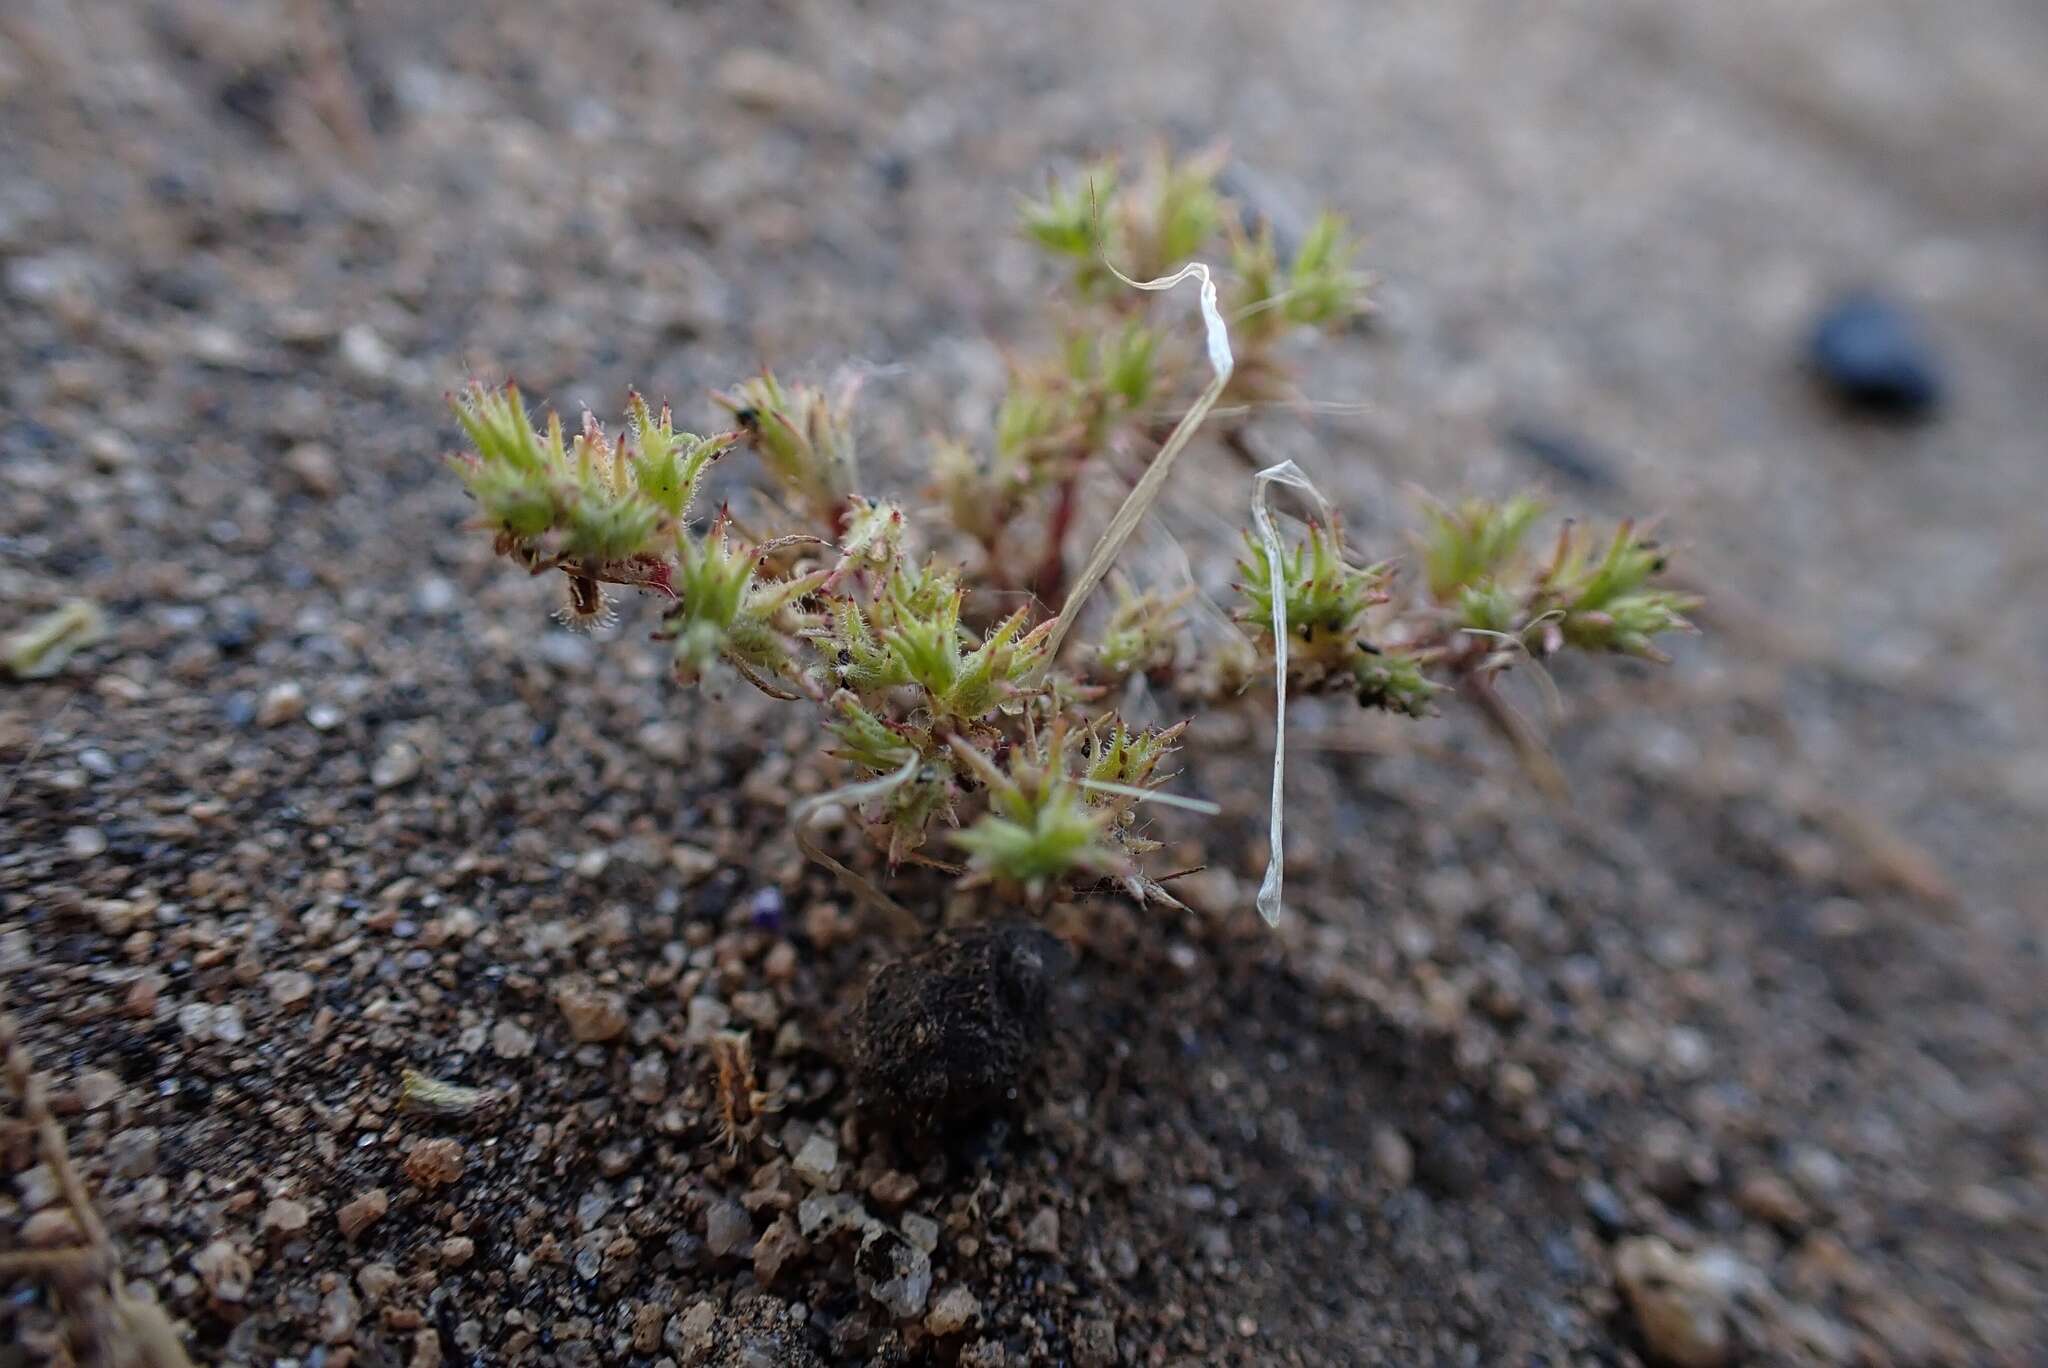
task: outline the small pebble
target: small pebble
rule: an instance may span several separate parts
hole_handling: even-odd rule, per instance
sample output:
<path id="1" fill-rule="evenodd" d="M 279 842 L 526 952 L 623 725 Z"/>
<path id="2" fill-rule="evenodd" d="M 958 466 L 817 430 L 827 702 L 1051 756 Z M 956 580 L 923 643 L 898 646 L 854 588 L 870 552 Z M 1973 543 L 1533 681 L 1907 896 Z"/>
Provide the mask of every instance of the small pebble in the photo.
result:
<path id="1" fill-rule="evenodd" d="M 663 1344 L 672 1350 L 685 1355 L 690 1362 L 698 1362 L 711 1346 L 713 1331 L 717 1321 L 717 1306 L 709 1300 L 701 1300 L 692 1305 L 688 1310 L 670 1318 L 664 1327 Z"/>
<path id="2" fill-rule="evenodd" d="M 380 336 L 367 324 L 355 323 L 342 330 L 339 343 L 340 360 L 347 369 L 360 378 L 371 381 L 380 381 L 389 377 L 397 362 L 396 356 Z"/>
<path id="3" fill-rule="evenodd" d="M 577 1202 L 576 1217 L 579 1228 L 586 1232 L 595 1229 L 611 1209 L 615 1199 L 607 1186 L 600 1185 L 585 1193 Z"/>
<path id="4" fill-rule="evenodd" d="M 919 1181 L 915 1176 L 900 1170 L 889 1170 L 871 1182 L 867 1189 L 869 1196 L 876 1202 L 886 1208 L 899 1208 L 909 1202 L 916 1194 L 919 1188 Z"/>
<path id="5" fill-rule="evenodd" d="M 641 1302 L 635 1304 L 633 1312 L 632 1346 L 635 1352 L 642 1355 L 651 1355 L 660 1347 L 663 1318 L 663 1306 L 653 1302 Z"/>
<path id="6" fill-rule="evenodd" d="M 754 1228 L 752 1218 L 742 1206 L 730 1200 L 718 1200 L 708 1207 L 705 1219 L 705 1243 L 711 1254 L 720 1257 L 734 1256 L 745 1252 L 754 1240 Z"/>
<path id="7" fill-rule="evenodd" d="M 160 1133 L 156 1127 L 141 1127 L 117 1132 L 108 1142 L 109 1175 L 119 1178 L 140 1179 L 154 1172 L 158 1164 Z"/>
<path id="8" fill-rule="evenodd" d="M 399 1283 L 399 1276 L 395 1268 L 388 1264 L 373 1262 L 364 1265 L 356 1274 L 356 1281 L 364 1296 L 373 1302 L 380 1301 Z"/>
<path id="9" fill-rule="evenodd" d="M 423 615 L 434 617 L 444 616 L 456 608 L 460 600 L 459 590 L 455 584 L 444 576 L 429 575 L 414 588 L 412 599 L 414 608 Z"/>
<path id="10" fill-rule="evenodd" d="M 644 1104 L 655 1104 L 665 1099 L 669 1092 L 669 1063 L 667 1057 L 655 1050 L 643 1055 L 634 1061 L 629 1071 L 628 1092 L 631 1099 Z"/>
<path id="11" fill-rule="evenodd" d="M 1033 1215 L 1023 1230 L 1025 1247 L 1035 1253 L 1055 1258 L 1060 1252 L 1060 1228 L 1058 1214 L 1051 1208 L 1043 1208 Z"/>
<path id="12" fill-rule="evenodd" d="M 1718 1165 L 1711 1151 L 1695 1140 L 1683 1126 L 1669 1121 L 1659 1121 L 1646 1125 L 1634 1144 L 1633 1167 L 1646 1189 L 1667 1202 L 1683 1202 L 1697 1191 L 1716 1182 L 1719 1174 Z"/>
<path id="13" fill-rule="evenodd" d="M 929 1255 L 898 1234 L 878 1225 L 870 1230 L 863 1240 L 855 1260 L 856 1279 L 863 1291 L 899 1320 L 922 1317 L 931 1288 L 932 1274 Z"/>
<path id="14" fill-rule="evenodd" d="M 453 1138 L 417 1140 L 409 1149 L 403 1165 L 405 1176 L 418 1186 L 429 1190 L 451 1184 L 459 1180 L 463 1174 L 465 1162 L 461 1144 Z"/>
<path id="15" fill-rule="evenodd" d="M 1589 1179 L 1580 1186 L 1581 1200 L 1600 1233 L 1610 1237 L 1627 1228 L 1630 1222 L 1628 1211 L 1620 1197 L 1610 1185 L 1597 1179 Z"/>
<path id="16" fill-rule="evenodd" d="M 1848 1171 L 1842 1161 L 1829 1150 L 1811 1143 L 1800 1143 L 1791 1147 L 1787 1159 L 1787 1172 L 1810 1199 L 1823 1203 L 1840 1193 L 1847 1183 Z"/>
<path id="17" fill-rule="evenodd" d="M 85 1071 L 79 1075 L 74 1085 L 74 1090 L 82 1108 L 87 1111 L 96 1111 L 108 1105 L 120 1096 L 123 1086 L 119 1077 L 108 1070 L 96 1069 Z"/>
<path id="18" fill-rule="evenodd" d="M 337 464 L 332 452 L 321 444 L 308 442 L 295 445 L 287 453 L 284 459 L 285 466 L 296 477 L 307 492 L 321 498 L 331 498 L 342 490 Z"/>
<path id="19" fill-rule="evenodd" d="M 1810 1209 L 1788 1182 L 1778 1174 L 1764 1170 L 1756 1170 L 1745 1175 L 1738 1185 L 1735 1196 L 1736 1206 L 1746 1214 L 1785 1231 L 1802 1229 L 1811 1219 Z"/>
<path id="20" fill-rule="evenodd" d="M 846 1230 L 859 1230 L 863 1232 L 875 1222 L 855 1196 L 845 1193 L 814 1194 L 803 1199 L 798 1208 L 799 1230 L 808 1239 L 833 1235 Z"/>
<path id="21" fill-rule="evenodd" d="M 1389 1186 L 1396 1189 L 1406 1188 L 1412 1180 L 1414 1171 L 1413 1148 L 1399 1131 L 1389 1126 L 1380 1126 L 1375 1129 L 1372 1139 L 1373 1160 L 1376 1173 Z"/>
<path id="22" fill-rule="evenodd" d="M 305 1203 L 290 1198 L 277 1198 L 268 1204 L 262 1218 L 262 1227 L 266 1234 L 280 1238 L 289 1238 L 303 1232 L 310 1222 L 311 1214 Z"/>
<path id="23" fill-rule="evenodd" d="M 727 1005 L 715 998 L 699 995 L 691 999 L 686 1010 L 685 1043 L 692 1045 L 706 1045 L 730 1024 L 731 1012 Z"/>
<path id="24" fill-rule="evenodd" d="M 389 790 L 409 783 L 420 774 L 422 763 L 418 750 L 408 743 L 401 741 L 393 743 L 382 752 L 372 767 L 371 779 L 378 788 Z"/>
<path id="25" fill-rule="evenodd" d="M 304 714 L 306 701 L 302 686 L 295 681 L 284 681 L 270 687 L 262 697 L 255 715 L 256 723 L 266 728 L 273 728 L 296 720 Z"/>
<path id="26" fill-rule="evenodd" d="M 491 1047 L 494 1054 L 501 1059 L 516 1059 L 532 1055 L 535 1043 L 534 1035 L 509 1019 L 501 1019 L 494 1026 L 491 1033 Z"/>
<path id="27" fill-rule="evenodd" d="M 943 1336 L 958 1333 L 980 1319 L 980 1303 L 968 1288 L 956 1285 L 948 1288 L 934 1300 L 926 1317 L 926 1328 L 931 1334 Z"/>
<path id="28" fill-rule="evenodd" d="M 230 1009 L 203 1002 L 189 1002 L 177 1009 L 176 1020 L 182 1033 L 196 1040 L 202 1040 L 217 1036 L 223 1017 Z M 239 1035 L 239 1018 L 230 1030 Z"/>
<path id="29" fill-rule="evenodd" d="M 341 1207 L 336 1213 L 338 1225 L 345 1239 L 353 1242 L 366 1230 L 383 1218 L 389 1208 L 388 1194 L 381 1188 L 374 1188 L 364 1192 Z"/>
<path id="30" fill-rule="evenodd" d="M 239 1043 L 247 1037 L 247 1030 L 238 1007 L 231 1004 L 224 1004 L 214 1009 L 213 1035 L 216 1040 L 229 1044 Z"/>
<path id="31" fill-rule="evenodd" d="M 327 1294 L 320 1303 L 319 1325 L 320 1335 L 325 1343 L 337 1345 L 346 1343 L 354 1334 L 360 1313 L 360 1304 L 346 1284 L 340 1284 Z"/>
<path id="32" fill-rule="evenodd" d="M 124 1011 L 131 1017 L 147 1020 L 155 1015 L 162 986 L 162 977 L 152 973 L 145 973 L 132 982 L 124 999 Z"/>
<path id="33" fill-rule="evenodd" d="M 1817 376 L 1837 398 L 1868 412 L 1902 418 L 1925 418 L 1938 411 L 1947 388 L 1941 366 L 1915 319 L 1901 306 L 1874 293 L 1860 292 L 1843 296 L 1827 307 L 1814 323 L 1807 344 L 1807 357 Z"/>
<path id="34" fill-rule="evenodd" d="M 247 1296 L 253 1273 L 248 1259 L 228 1240 L 216 1239 L 198 1252 L 192 1260 L 193 1268 L 200 1277 L 211 1297 L 220 1302 L 239 1303 Z"/>
<path id="35" fill-rule="evenodd" d="M 685 843 L 677 843 L 670 848 L 668 858 L 671 865 L 686 884 L 694 884 L 706 878 L 718 868 L 719 860 L 715 854 L 701 847 Z"/>
<path id="36" fill-rule="evenodd" d="M 309 973 L 297 970 L 279 970 L 266 975 L 265 981 L 273 1002 L 280 1007 L 289 1008 L 302 1003 L 311 996 L 316 982 Z"/>
<path id="37" fill-rule="evenodd" d="M 1591 489 L 1612 489 L 1619 483 L 1614 473 L 1615 460 L 1612 456 L 1564 429 L 1528 422 L 1518 422 L 1508 425 L 1501 434 L 1506 444 L 1554 472 Z"/>
<path id="38" fill-rule="evenodd" d="M 623 999 L 616 993 L 594 989 L 580 982 L 570 981 L 556 987 L 556 1002 L 568 1025 L 573 1038 L 580 1043 L 601 1043 L 615 1039 L 625 1032 L 629 1019 Z"/>
<path id="39" fill-rule="evenodd" d="M 1697 1079 L 1706 1075 L 1712 1064 L 1711 1046 L 1704 1034 L 1690 1027 L 1675 1027 L 1667 1033 L 1664 1051 L 1665 1061 L 1674 1074 L 1683 1079 Z"/>
<path id="40" fill-rule="evenodd" d="M 808 1253 L 809 1247 L 789 1215 L 785 1214 L 778 1217 L 758 1239 L 753 1254 L 753 1262 L 756 1279 L 765 1286 L 772 1285 L 785 1268 Z"/>
<path id="41" fill-rule="evenodd" d="M 905 1238 L 914 1246 L 927 1254 L 935 1252 L 938 1246 L 940 1228 L 938 1222 L 932 1218 L 915 1213 L 905 1213 L 900 1219 L 900 1227 Z"/>
<path id="42" fill-rule="evenodd" d="M 1625 1240 L 1615 1250 L 1615 1274 L 1653 1358 L 1674 1368 L 1717 1368 L 1730 1361 L 1733 1349 L 1729 1316 L 1736 1294 L 1760 1281 L 1753 1271 L 1723 1252 L 1695 1255 L 1680 1253 L 1664 1240 L 1650 1237 Z"/>
<path id="43" fill-rule="evenodd" d="M 1013 1361 L 1000 1340 L 985 1337 L 970 1344 L 963 1350 L 958 1361 L 959 1368 L 1009 1368 Z M 1106 1359 L 1096 1364 L 1094 1368 L 1105 1368 L 1114 1361 Z"/>
<path id="44" fill-rule="evenodd" d="M 814 1135 L 804 1143 L 793 1160 L 793 1168 L 798 1177 L 812 1186 L 822 1188 L 835 1188 L 839 1160 L 837 1143 L 828 1135 L 821 1133 Z"/>
<path id="45" fill-rule="evenodd" d="M 1117 1341 L 1113 1322 L 1102 1319 L 1083 1320 L 1075 1329 L 1074 1338 L 1075 1363 L 1081 1368 L 1111 1368 L 1119 1361 Z"/>

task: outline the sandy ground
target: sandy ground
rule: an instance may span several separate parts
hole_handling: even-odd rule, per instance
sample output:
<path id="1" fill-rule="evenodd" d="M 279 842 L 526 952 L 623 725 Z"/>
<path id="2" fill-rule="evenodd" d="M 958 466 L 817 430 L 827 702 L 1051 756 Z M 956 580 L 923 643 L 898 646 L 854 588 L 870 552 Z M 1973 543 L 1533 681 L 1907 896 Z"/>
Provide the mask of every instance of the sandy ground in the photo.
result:
<path id="1" fill-rule="evenodd" d="M 2022 0 L 1704 6 L 1270 3 L 523 6 L 488 23 L 461 6 L 23 3 L 0 13 L 0 627 L 85 594 L 113 630 L 58 678 L 0 690 L 0 974 L 130 1278 L 167 1304 L 195 1361 L 342 1363 L 2036 1363 L 2048 1356 L 2048 1109 L 2039 1086 L 2048 804 L 2048 159 L 2048 16 Z M 1397 728 L 1306 708 L 1295 743 L 1289 921 L 1271 933 L 1254 916 L 1266 723 L 1212 718 L 1188 779 L 1227 811 L 1169 828 L 1202 877 L 1185 920 L 1092 905 L 1053 918 L 1079 954 L 1052 988 L 1053 1045 L 1017 1116 L 937 1147 L 886 1134 L 854 1112 L 845 1023 L 875 962 L 896 955 L 787 837 L 790 794 L 820 787 L 805 719 L 744 693 L 676 694 L 629 613 L 612 641 L 555 632 L 548 588 L 500 573 L 433 458 L 453 441 L 440 395 L 468 375 L 515 374 L 535 397 L 609 413 L 632 384 L 709 423 L 705 392 L 755 367 L 868 373 L 868 450 L 913 489 L 923 431 L 985 423 L 1008 347 L 1040 342 L 1047 273 L 1009 229 L 1015 196 L 1087 154 L 1228 138 L 1238 190 L 1283 228 L 1328 204 L 1366 230 L 1377 315 L 1306 362 L 1313 412 L 1262 415 L 1253 440 L 1314 470 L 1364 539 L 1397 542 L 1407 484 L 1500 491 L 1534 482 L 1574 513 L 1662 512 L 1709 629 L 1669 670 L 1572 669 L 1551 732 L 1575 798 L 1549 805 L 1468 716 Z M 1828 404 L 1797 365 L 1806 319 L 1847 284 L 1874 284 L 1917 311 L 1953 383 L 1935 422 L 1875 425 Z M 1241 514 L 1242 467 L 1212 450 L 1140 548 L 1214 552 Z M 782 1110 L 738 1153 L 719 1134 L 710 1034 L 740 1025 Z M 0 1364 L 89 1354 L 48 1281 L 22 1281 L 0 1305 Z M 7 1243 L 64 1236 L 26 1136 L 5 1132 Z M 461 1120 L 401 1110 L 403 1068 L 493 1091 Z M 1569 437 L 1577 469 L 1532 458 L 1513 431 Z"/>

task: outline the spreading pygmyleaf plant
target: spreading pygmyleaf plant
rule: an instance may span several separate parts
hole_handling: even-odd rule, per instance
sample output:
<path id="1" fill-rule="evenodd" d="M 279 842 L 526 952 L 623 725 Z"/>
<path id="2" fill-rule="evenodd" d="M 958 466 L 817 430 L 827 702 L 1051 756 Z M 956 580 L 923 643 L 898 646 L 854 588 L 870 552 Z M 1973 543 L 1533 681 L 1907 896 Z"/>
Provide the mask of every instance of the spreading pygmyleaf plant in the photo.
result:
<path id="1" fill-rule="evenodd" d="M 1356 558 L 1335 513 L 1324 508 L 1295 534 L 1247 535 L 1238 569 L 1237 631 L 1217 612 L 1198 650 L 1183 619 L 1195 589 L 1136 588 L 1119 578 L 1093 632 L 1066 633 L 1079 603 L 1066 603 L 1074 536 L 1084 490 L 1135 484 L 1163 449 L 1162 471 L 1219 396 L 1237 412 L 1291 389 L 1284 349 L 1300 337 L 1343 324 L 1366 306 L 1352 238 L 1337 216 L 1318 217 L 1284 256 L 1269 226 L 1251 230 L 1216 188 L 1218 158 L 1157 159 L 1128 179 L 1107 164 L 1023 207 L 1025 235 L 1065 265 L 1068 289 L 1052 355 L 1020 362 L 985 431 L 937 441 L 927 490 L 863 489 L 851 394 L 756 375 L 717 397 L 730 427 L 705 437 L 682 431 L 635 395 L 615 436 L 586 414 L 573 438 L 552 412 L 536 425 L 516 388 L 472 387 L 453 402 L 470 447 L 451 459 L 499 553 L 532 572 L 561 571 L 569 587 L 565 621 L 588 626 L 608 616 L 604 585 L 630 586 L 668 600 L 660 632 L 681 685 L 725 670 L 773 696 L 816 708 L 820 749 L 846 770 L 835 799 L 855 812 L 892 865 L 915 860 L 1033 900 L 1102 884 L 1171 903 L 1152 869 L 1147 801 L 1189 802 L 1164 791 L 1186 722 L 1144 727 L 1118 712 L 1134 688 L 1191 720 L 1284 678 L 1289 692 L 1349 694 L 1365 707 L 1420 717 L 1455 693 L 1512 734 L 1514 715 L 1491 689 L 1499 671 L 1571 648 L 1660 659 L 1656 638 L 1686 628 L 1691 599 L 1657 584 L 1664 554 L 1632 523 L 1601 533 L 1566 521 L 1542 551 L 1529 549 L 1545 510 L 1528 498 L 1426 505 L 1413 556 L 1405 564 Z M 1230 263 L 1205 285 L 1204 344 L 1160 300 L 1119 280 L 1170 273 L 1192 258 Z M 764 488 L 742 514 L 692 508 L 710 465 L 740 449 L 752 452 Z M 1079 584 L 1091 587 L 1120 542 L 1107 537 Z"/>

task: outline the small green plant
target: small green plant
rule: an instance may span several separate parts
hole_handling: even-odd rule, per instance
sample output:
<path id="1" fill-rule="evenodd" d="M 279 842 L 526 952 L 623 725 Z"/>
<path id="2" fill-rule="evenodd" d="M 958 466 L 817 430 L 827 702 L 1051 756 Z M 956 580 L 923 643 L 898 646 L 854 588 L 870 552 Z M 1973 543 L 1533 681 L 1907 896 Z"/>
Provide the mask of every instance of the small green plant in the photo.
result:
<path id="1" fill-rule="evenodd" d="M 1147 862 L 1146 803 L 1168 801 L 1174 750 L 1190 724 L 1133 726 L 1107 700 L 1134 676 L 1190 719 L 1261 688 L 1351 695 L 1364 707 L 1422 717 L 1449 693 L 1466 695 L 1527 751 L 1491 681 L 1504 669 L 1572 649 L 1659 658 L 1656 639 L 1685 628 L 1690 599 L 1656 584 L 1663 554 L 1630 523 L 1600 535 L 1566 522 L 1544 556 L 1525 549 L 1544 509 L 1528 498 L 1425 505 L 1413 564 L 1356 561 L 1336 514 L 1323 510 L 1290 539 L 1261 511 L 1238 565 L 1238 625 L 1188 650 L 1192 590 L 1140 590 L 1119 581 L 1099 628 L 1068 643 L 1066 630 L 1121 541 L 1109 535 L 1072 591 L 1066 565 L 1085 476 L 1100 470 L 1148 489 L 1217 398 L 1253 405 L 1287 390 L 1292 340 L 1340 325 L 1366 307 L 1352 239 L 1336 216 L 1318 218 L 1288 261 L 1216 191 L 1217 159 L 1159 156 L 1128 182 L 1106 164 L 1022 207 L 1024 233 L 1066 267 L 1069 289 L 1056 353 L 1018 366 L 985 434 L 941 439 L 930 461 L 930 514 L 863 489 L 851 396 L 760 375 L 717 397 L 733 425 L 710 436 L 681 432 L 636 396 L 616 436 L 587 416 L 573 440 L 553 414 L 536 427 L 515 388 L 472 387 L 453 401 L 470 448 L 451 459 L 499 553 L 531 571 L 564 574 L 572 626 L 606 618 L 605 586 L 629 586 L 667 599 L 660 634 L 682 685 L 725 668 L 770 695 L 816 708 L 822 748 L 851 771 L 841 795 L 893 864 L 924 863 L 1031 900 L 1107 884 L 1142 900 L 1173 901 Z M 1212 297 L 1228 302 L 1200 348 L 1119 272 L 1156 276 L 1219 248 L 1231 267 Z M 715 463 L 737 449 L 753 451 L 768 486 L 744 521 L 727 508 L 697 516 L 698 489 Z"/>

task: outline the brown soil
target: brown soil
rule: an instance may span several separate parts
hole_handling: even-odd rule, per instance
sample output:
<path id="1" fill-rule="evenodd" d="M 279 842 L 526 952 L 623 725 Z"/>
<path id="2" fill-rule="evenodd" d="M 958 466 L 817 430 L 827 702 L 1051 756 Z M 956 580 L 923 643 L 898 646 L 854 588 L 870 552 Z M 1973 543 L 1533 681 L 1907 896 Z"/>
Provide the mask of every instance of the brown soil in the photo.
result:
<path id="1" fill-rule="evenodd" d="M 0 974 L 130 1279 L 167 1304 L 197 1362 L 1514 1363 L 1700 1361 L 2024 1364 L 2048 1361 L 2048 1095 L 2041 1086 L 2048 668 L 2045 106 L 2048 22 L 2024 0 L 1692 7 L 1216 3 L 532 5 L 486 23 L 481 5 L 83 2 L 0 12 L 0 627 L 84 594 L 106 609 L 112 634 L 56 678 L 0 692 Z M 1401 727 L 1306 707 L 1291 769 L 1290 915 L 1276 933 L 1255 918 L 1267 725 L 1253 713 L 1206 719 L 1184 789 L 1223 800 L 1222 818 L 1161 823 L 1197 876 L 1185 918 L 1096 903 L 1050 914 L 1075 959 L 1047 988 L 1052 1044 L 1006 1106 L 948 1137 L 894 1135 L 856 1114 L 850 1027 L 871 968 L 902 953 L 789 838 L 788 805 L 823 786 L 807 717 L 731 685 L 683 695 L 665 685 L 638 604 L 609 642 L 553 630 L 551 589 L 494 565 L 433 457 L 452 440 L 440 393 L 467 375 L 515 374 L 535 397 L 610 413 L 632 383 L 709 422 L 702 394 L 766 359 L 789 373 L 866 367 L 868 450 L 909 489 L 924 428 L 981 421 L 1002 381 L 997 340 L 1029 344 L 1048 279 L 1008 228 L 1013 198 L 1051 167 L 1159 137 L 1232 140 L 1238 188 L 1283 225 L 1327 201 L 1369 231 L 1382 311 L 1313 360 L 1304 387 L 1331 409 L 1260 417 L 1252 440 L 1317 472 L 1361 538 L 1392 542 L 1403 482 L 1500 490 L 1535 480 L 1574 512 L 1657 510 L 1714 606 L 1672 669 L 1572 669 L 1551 734 L 1575 797 L 1547 804 L 1466 714 Z M 1821 403 L 1795 365 L 1801 322 L 1831 287 L 1878 281 L 1924 316 L 1955 377 L 1955 402 L 1925 427 L 1870 427 Z M 1242 511 L 1241 466 L 1212 450 L 1159 519 L 1205 565 Z M 23 1279 L 0 1305 L 0 1364 L 64 1354 L 58 1283 Z M 0 1232 L 50 1236 L 48 1177 L 10 1127 Z M 492 1091 L 462 1118 L 400 1108 L 403 1070 Z M 718 1032 L 749 1032 L 755 1089 L 719 1079 Z"/>

